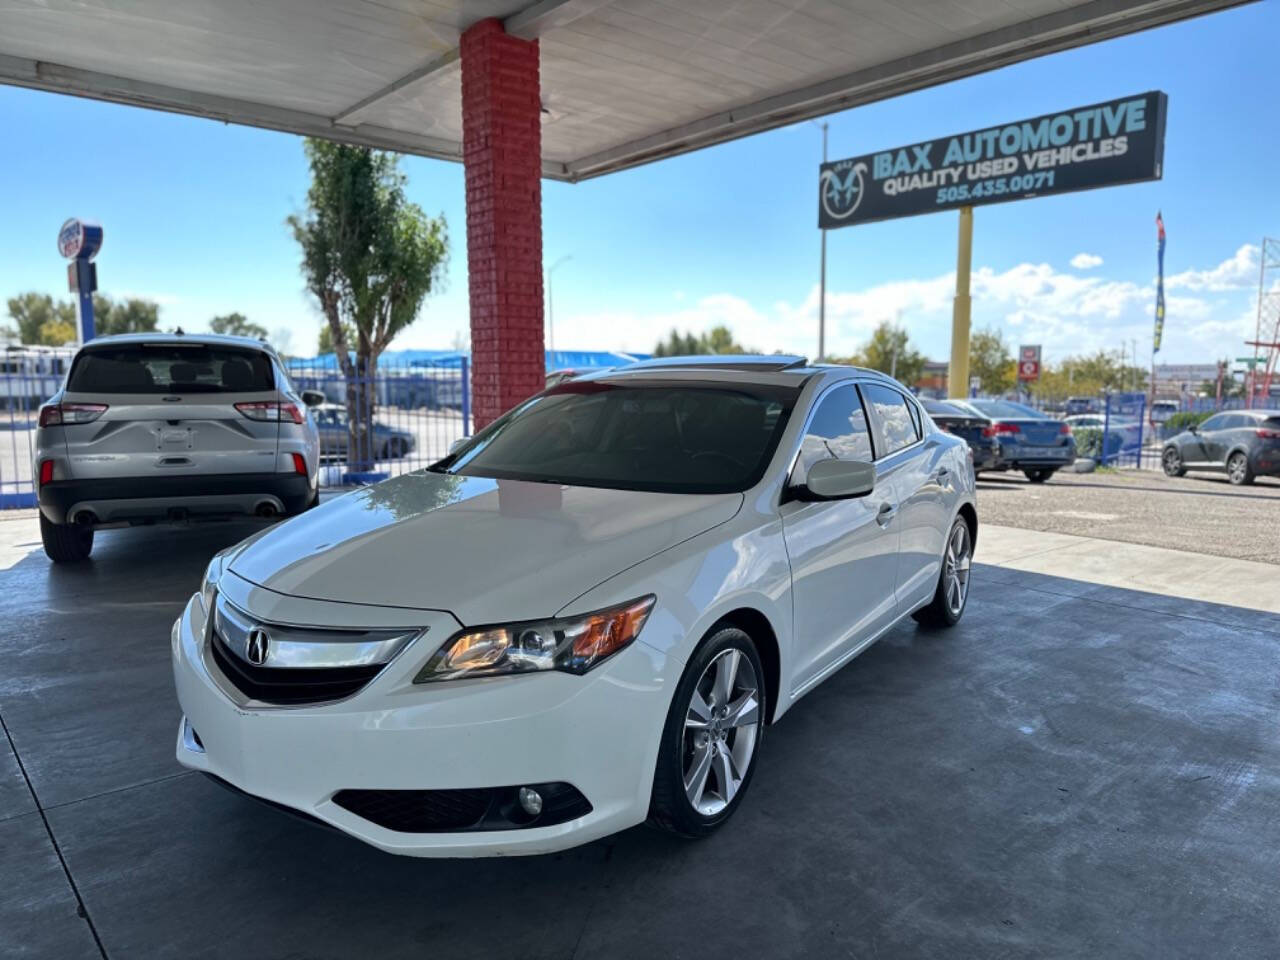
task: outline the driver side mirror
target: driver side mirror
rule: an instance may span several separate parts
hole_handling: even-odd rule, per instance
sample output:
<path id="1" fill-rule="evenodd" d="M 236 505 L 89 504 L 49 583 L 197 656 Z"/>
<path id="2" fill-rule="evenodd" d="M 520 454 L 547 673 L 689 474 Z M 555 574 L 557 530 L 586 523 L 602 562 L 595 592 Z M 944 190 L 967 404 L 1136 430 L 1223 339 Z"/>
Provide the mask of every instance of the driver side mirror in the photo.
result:
<path id="1" fill-rule="evenodd" d="M 804 484 L 795 489 L 802 499 L 821 500 L 851 499 L 869 495 L 874 489 L 876 481 L 876 467 L 870 462 L 833 459 L 818 461 L 810 467 Z"/>
<path id="2" fill-rule="evenodd" d="M 325 403 L 327 398 L 323 392 L 316 390 L 301 390 L 301 398 L 304 404 L 308 407 L 317 407 Z"/>
<path id="3" fill-rule="evenodd" d="M 1192 434 L 1198 434 L 1199 430 L 1197 424 L 1189 424 L 1187 428 L 1188 432 Z"/>

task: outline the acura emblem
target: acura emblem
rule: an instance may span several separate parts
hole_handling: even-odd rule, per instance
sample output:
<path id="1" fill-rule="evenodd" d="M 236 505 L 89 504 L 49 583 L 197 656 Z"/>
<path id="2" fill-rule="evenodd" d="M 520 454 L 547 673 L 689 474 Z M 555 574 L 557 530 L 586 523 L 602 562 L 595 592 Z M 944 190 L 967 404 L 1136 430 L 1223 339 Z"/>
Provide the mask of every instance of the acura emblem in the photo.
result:
<path id="1" fill-rule="evenodd" d="M 247 658 L 250 663 L 261 666 L 267 661 L 270 637 L 267 631 L 261 627 L 254 627 L 248 634 L 246 653 Z"/>

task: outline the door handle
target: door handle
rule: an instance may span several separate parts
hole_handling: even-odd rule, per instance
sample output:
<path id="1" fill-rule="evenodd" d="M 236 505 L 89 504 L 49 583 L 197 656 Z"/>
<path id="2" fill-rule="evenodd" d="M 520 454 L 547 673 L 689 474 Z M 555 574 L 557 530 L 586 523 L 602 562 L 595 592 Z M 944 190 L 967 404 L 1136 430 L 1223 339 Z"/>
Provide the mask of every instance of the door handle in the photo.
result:
<path id="1" fill-rule="evenodd" d="M 880 526 L 885 527 L 891 522 L 897 511 L 897 506 L 891 502 L 885 501 L 880 506 L 876 517 L 876 521 Z"/>

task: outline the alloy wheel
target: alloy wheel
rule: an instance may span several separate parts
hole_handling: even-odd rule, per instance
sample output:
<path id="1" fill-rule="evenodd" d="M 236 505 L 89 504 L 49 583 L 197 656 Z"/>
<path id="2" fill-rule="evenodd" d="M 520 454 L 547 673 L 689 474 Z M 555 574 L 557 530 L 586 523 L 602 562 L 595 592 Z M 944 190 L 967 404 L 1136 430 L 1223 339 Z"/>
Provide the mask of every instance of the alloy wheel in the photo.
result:
<path id="1" fill-rule="evenodd" d="M 1244 455 L 1240 453 L 1237 453 L 1232 455 L 1227 464 L 1228 472 L 1228 476 L 1231 483 L 1238 485 L 1244 484 L 1246 479 L 1248 466 L 1247 461 Z"/>
<path id="2" fill-rule="evenodd" d="M 710 662 L 694 687 L 684 723 L 683 740 L 683 782 L 687 798 L 695 810 L 703 816 L 716 816 L 731 803 L 749 772 L 755 750 L 760 713 L 759 681 L 750 659 L 734 647 L 723 651 Z"/>
<path id="3" fill-rule="evenodd" d="M 1175 448 L 1171 447 L 1164 451 L 1162 462 L 1163 468 L 1165 473 L 1170 476 L 1177 476 L 1181 467 L 1180 456 Z"/>
<path id="4" fill-rule="evenodd" d="M 949 539 L 944 561 L 943 581 L 947 607 L 953 617 L 958 616 L 963 609 L 967 596 L 971 563 L 971 542 L 967 525 L 962 522 L 956 524 Z"/>

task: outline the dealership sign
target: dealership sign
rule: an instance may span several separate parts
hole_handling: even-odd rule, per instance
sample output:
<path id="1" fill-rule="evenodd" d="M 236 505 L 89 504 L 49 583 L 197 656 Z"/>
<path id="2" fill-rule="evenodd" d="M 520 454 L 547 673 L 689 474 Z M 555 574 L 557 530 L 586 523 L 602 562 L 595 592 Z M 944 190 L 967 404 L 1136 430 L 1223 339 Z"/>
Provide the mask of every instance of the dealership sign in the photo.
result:
<path id="1" fill-rule="evenodd" d="M 1019 348 L 1019 359 L 1017 376 L 1019 381 L 1035 381 L 1039 379 L 1041 366 L 1041 345 L 1024 345 Z"/>
<path id="2" fill-rule="evenodd" d="M 57 240 L 58 253 L 65 258 L 73 260 L 92 260 L 101 248 L 103 237 L 102 227 L 96 223 L 75 218 L 69 218 L 59 229 Z"/>
<path id="3" fill-rule="evenodd" d="M 1161 91 L 1143 94 L 829 163 L 820 167 L 819 228 L 827 229 L 960 207 L 987 204 L 1161 178 L 1167 98 Z"/>

